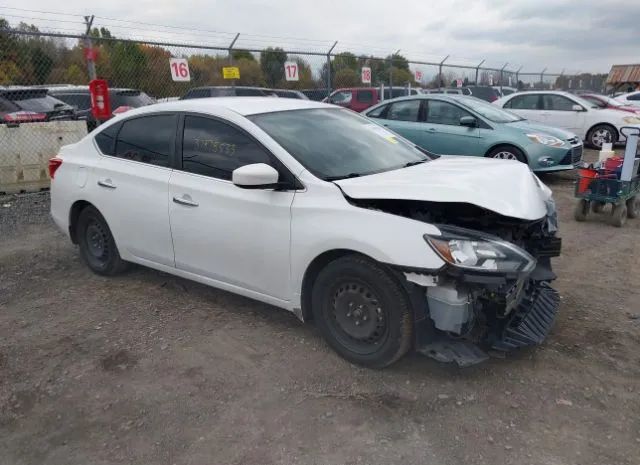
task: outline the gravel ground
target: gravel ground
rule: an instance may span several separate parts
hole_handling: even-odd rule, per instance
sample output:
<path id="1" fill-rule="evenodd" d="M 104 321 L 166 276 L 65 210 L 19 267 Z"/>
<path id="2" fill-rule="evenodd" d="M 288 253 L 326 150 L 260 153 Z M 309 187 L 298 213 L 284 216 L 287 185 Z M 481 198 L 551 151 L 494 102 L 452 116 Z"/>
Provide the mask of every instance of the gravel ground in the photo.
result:
<path id="1" fill-rule="evenodd" d="M 621 230 L 605 224 L 602 216 L 581 224 L 572 219 L 573 198 L 571 173 L 543 177 L 558 199 L 564 255 L 555 261 L 562 306 L 554 330 L 543 346 L 462 370 L 414 354 L 388 369 L 377 372 L 352 366 L 330 351 L 312 326 L 301 324 L 292 314 L 247 299 L 140 267 L 111 280 L 97 276 L 81 264 L 77 251 L 48 220 L 48 193 L 0 198 L 0 464 L 323 464 L 533 464 L 630 465 L 640 463 L 640 324 L 638 259 L 640 220 L 632 220 Z"/>

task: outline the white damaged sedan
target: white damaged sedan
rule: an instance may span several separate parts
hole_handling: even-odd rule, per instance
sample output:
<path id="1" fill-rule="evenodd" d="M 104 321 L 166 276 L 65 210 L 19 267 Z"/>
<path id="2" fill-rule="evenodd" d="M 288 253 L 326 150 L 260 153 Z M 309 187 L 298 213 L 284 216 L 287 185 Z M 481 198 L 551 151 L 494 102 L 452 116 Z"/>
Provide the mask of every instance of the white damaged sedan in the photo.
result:
<path id="1" fill-rule="evenodd" d="M 50 161 L 52 217 L 77 246 L 84 261 L 96 274 L 113 275 L 136 263 L 255 299 L 292 311 L 299 319 L 316 323 L 328 344 L 349 361 L 371 367 L 386 367 L 413 349 L 443 361 L 467 365 L 485 360 L 489 350 L 506 351 L 543 342 L 552 325 L 560 299 L 549 283 L 555 278 L 549 259 L 560 254 L 555 208 L 550 191 L 522 163 L 472 157 L 436 157 L 346 109 L 309 101 L 263 98 L 214 98 L 172 102 L 135 109 L 109 121 L 74 145 L 66 146 Z"/>

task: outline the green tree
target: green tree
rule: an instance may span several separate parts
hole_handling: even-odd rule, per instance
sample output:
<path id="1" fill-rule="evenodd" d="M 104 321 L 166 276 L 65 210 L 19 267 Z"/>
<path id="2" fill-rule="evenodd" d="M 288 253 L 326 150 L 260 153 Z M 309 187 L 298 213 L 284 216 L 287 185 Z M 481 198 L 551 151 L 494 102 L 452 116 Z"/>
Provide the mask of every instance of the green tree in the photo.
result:
<path id="1" fill-rule="evenodd" d="M 344 68 L 336 72 L 334 76 L 333 83 L 333 88 L 348 87 L 355 87 L 360 85 L 360 76 L 358 72 L 352 69 L 348 68 Z"/>
<path id="2" fill-rule="evenodd" d="M 239 49 L 237 50 L 233 50 L 232 52 L 232 56 L 234 60 L 247 59 L 245 60 L 254 61 L 255 63 L 256 59 L 255 56 L 250 52 L 246 50 Z"/>
<path id="3" fill-rule="evenodd" d="M 287 60 L 287 54 L 283 49 L 269 47 L 260 53 L 260 63 L 267 85 L 271 87 L 275 87 L 277 83 L 281 80 L 284 74 L 284 64 Z"/>

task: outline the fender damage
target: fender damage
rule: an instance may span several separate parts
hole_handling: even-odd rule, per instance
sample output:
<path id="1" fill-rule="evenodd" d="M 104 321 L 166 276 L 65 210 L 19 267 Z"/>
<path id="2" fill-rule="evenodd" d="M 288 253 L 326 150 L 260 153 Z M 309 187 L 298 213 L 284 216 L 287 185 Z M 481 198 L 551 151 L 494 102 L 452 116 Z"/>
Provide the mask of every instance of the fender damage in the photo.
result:
<path id="1" fill-rule="evenodd" d="M 428 270 L 395 268 L 396 273 L 402 278 L 411 297 L 415 313 L 416 340 L 415 345 L 417 351 L 443 362 L 455 362 L 461 366 L 471 365 L 486 360 L 490 353 L 503 353 L 515 349 L 542 343 L 551 329 L 559 306 L 559 296 L 550 284 L 556 277 L 552 270 L 550 258 L 560 255 L 561 239 L 557 237 L 557 218 L 554 201 L 549 197 L 543 201 L 546 214 L 536 220 L 508 217 L 470 203 L 383 199 L 356 199 L 346 196 L 353 205 L 403 216 L 435 225 L 453 226 L 483 233 L 514 245 L 528 253 L 535 260 L 527 270 L 504 272 L 473 270 L 447 265 L 438 271 Z"/>

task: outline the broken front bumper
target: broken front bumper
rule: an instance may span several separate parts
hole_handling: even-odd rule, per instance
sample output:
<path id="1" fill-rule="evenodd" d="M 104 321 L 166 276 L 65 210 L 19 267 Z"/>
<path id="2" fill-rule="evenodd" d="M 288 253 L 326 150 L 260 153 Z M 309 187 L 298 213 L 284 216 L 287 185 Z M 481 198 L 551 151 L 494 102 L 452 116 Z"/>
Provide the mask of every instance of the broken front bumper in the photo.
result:
<path id="1" fill-rule="evenodd" d="M 545 340 L 553 325 L 559 306 L 559 295 L 549 284 L 548 280 L 555 278 L 549 267 L 539 264 L 535 271 L 525 278 L 510 285 L 515 291 L 504 293 L 506 306 L 514 307 L 504 315 L 499 316 L 492 310 L 483 309 L 481 305 L 477 306 L 476 312 L 483 313 L 482 318 L 477 317 L 473 328 L 464 335 L 458 335 L 439 330 L 435 327 L 428 308 L 425 308 L 424 317 L 416 320 L 416 351 L 442 362 L 455 362 L 462 367 L 479 363 L 489 358 L 489 353 L 502 353 L 519 348 L 541 344 Z"/>

